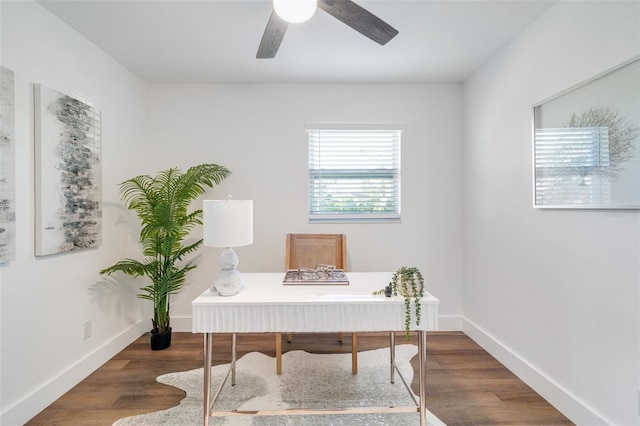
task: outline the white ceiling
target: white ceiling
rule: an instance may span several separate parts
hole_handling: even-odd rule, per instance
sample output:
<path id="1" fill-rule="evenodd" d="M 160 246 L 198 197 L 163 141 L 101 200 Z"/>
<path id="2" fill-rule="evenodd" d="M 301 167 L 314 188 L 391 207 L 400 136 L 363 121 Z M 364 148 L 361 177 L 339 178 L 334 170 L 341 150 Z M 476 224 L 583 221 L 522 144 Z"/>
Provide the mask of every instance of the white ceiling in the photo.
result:
<path id="1" fill-rule="evenodd" d="M 460 82 L 505 46 L 549 8 L 556 1 L 536 0 L 463 1 L 455 0 L 356 0 L 359 4 L 399 30 L 399 34 L 385 46 L 380 46 L 321 10 L 306 23 L 290 25 L 275 59 L 256 59 L 255 55 L 272 8 L 269 0 L 177 0 L 144 1 L 140 0 L 74 0 L 70 1 L 40 0 L 41 4 L 146 82 L 154 83 L 310 82 L 378 83 L 431 82 Z"/>

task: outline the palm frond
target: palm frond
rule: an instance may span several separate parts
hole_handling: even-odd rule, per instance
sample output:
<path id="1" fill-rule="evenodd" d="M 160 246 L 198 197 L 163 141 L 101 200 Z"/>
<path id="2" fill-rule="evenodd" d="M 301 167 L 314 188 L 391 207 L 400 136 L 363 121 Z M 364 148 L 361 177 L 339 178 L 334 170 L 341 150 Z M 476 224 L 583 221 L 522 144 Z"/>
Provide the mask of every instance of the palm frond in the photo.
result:
<path id="1" fill-rule="evenodd" d="M 130 259 L 124 259 L 111 266 L 100 271 L 100 275 L 110 275 L 116 272 L 122 272 L 128 275 L 134 276 L 141 276 L 146 275 L 146 268 L 144 264 L 136 260 Z"/>
<path id="2" fill-rule="evenodd" d="M 149 217 L 157 198 L 153 185 L 153 179 L 149 176 L 141 175 L 120 183 L 121 198 L 127 208 L 136 212 L 143 222 Z"/>
<path id="3" fill-rule="evenodd" d="M 182 247 L 173 255 L 175 260 L 180 260 L 186 255 L 194 251 L 203 243 L 203 239 L 201 239 L 190 245 Z"/>
<path id="4" fill-rule="evenodd" d="M 218 184 L 231 173 L 229 170 L 222 166 L 211 164 L 201 164 L 190 168 L 176 180 L 175 191 L 175 200 L 176 204 L 186 210 L 190 201 L 205 193 L 205 187 L 213 187 L 214 184 Z"/>

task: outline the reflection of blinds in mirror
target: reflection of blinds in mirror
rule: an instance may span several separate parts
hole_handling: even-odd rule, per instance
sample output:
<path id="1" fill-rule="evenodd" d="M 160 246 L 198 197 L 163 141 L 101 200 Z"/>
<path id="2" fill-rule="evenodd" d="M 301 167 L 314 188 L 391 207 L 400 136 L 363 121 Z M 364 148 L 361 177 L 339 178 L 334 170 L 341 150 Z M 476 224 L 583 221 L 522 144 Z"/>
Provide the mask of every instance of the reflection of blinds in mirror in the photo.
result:
<path id="1" fill-rule="evenodd" d="M 595 205 L 611 203 L 611 190 L 609 181 L 606 173 L 609 169 L 609 152 L 608 131 L 607 127 L 582 127 L 580 128 L 540 128 L 535 130 L 535 165 L 536 205 L 563 205 L 567 204 L 582 205 Z"/>

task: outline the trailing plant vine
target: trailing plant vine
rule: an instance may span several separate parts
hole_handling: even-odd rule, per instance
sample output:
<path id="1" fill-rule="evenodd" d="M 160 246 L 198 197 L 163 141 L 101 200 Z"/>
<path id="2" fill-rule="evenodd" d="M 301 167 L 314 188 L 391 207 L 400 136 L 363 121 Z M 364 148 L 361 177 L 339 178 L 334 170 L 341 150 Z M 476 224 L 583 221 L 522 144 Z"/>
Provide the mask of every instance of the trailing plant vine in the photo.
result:
<path id="1" fill-rule="evenodd" d="M 396 296 L 400 295 L 404 297 L 405 305 L 405 334 L 406 340 L 410 340 L 411 319 L 412 319 L 411 301 L 413 298 L 416 319 L 415 324 L 420 326 L 421 316 L 421 308 L 420 301 L 424 294 L 424 279 L 420 271 L 417 267 L 406 267 L 404 266 L 395 271 L 388 286 L 383 289 L 373 292 L 374 295 Z"/>

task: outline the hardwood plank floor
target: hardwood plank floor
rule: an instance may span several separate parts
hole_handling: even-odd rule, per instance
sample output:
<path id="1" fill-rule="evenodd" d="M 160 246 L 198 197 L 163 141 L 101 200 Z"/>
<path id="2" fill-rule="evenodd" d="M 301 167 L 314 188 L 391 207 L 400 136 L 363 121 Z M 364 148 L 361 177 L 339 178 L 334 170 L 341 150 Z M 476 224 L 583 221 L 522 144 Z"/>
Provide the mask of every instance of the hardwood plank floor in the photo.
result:
<path id="1" fill-rule="evenodd" d="M 464 334 L 460 332 L 429 332 L 427 342 L 427 407 L 448 425 L 572 425 L 570 421 Z M 163 351 L 150 351 L 148 334 L 142 336 L 31 420 L 26 425 L 110 425 L 119 418 L 165 409 L 177 405 L 185 395 L 182 390 L 157 383 L 155 378 L 164 373 L 194 369 L 202 366 L 203 352 L 202 334 L 174 333 L 171 347 Z M 349 353 L 351 337 L 347 334 L 342 345 L 335 334 L 312 335 L 308 334 L 295 334 L 292 343 L 283 343 L 283 352 L 299 349 L 319 353 Z M 259 351 L 275 357 L 274 334 L 238 335 L 238 358 L 249 351 Z M 359 351 L 388 347 L 388 333 L 358 334 Z M 230 336 L 217 335 L 214 339 L 214 364 L 227 363 L 230 356 Z M 403 333 L 397 333 L 396 344 L 406 343 Z M 416 358 L 412 362 L 416 372 L 418 367 Z M 411 385 L 417 394 L 417 382 Z"/>

